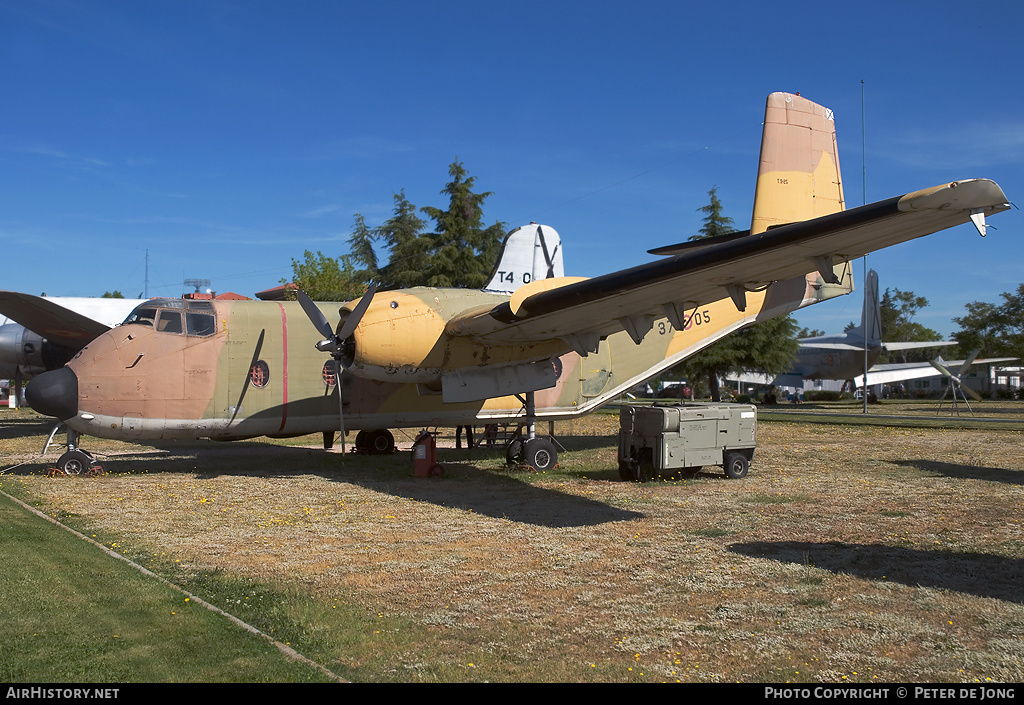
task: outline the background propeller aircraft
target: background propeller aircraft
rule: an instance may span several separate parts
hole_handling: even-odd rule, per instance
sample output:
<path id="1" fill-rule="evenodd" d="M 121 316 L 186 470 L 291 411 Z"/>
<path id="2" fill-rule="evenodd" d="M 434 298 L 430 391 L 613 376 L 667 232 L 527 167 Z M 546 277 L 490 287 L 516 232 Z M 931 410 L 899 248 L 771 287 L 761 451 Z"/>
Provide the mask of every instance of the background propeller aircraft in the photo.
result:
<path id="1" fill-rule="evenodd" d="M 520 460 L 542 470 L 556 463 L 554 443 L 533 433 L 536 419 L 563 419 L 585 414 L 735 330 L 852 291 L 851 260 L 878 249 L 970 221 L 1008 208 L 1006 196 L 993 181 L 978 179 L 950 183 L 849 210 L 844 205 L 832 112 L 797 95 L 777 92 L 768 97 L 750 232 L 662 248 L 660 260 L 591 279 L 554 277 L 530 280 L 509 293 L 429 288 L 368 292 L 360 301 L 347 304 L 154 299 L 139 306 L 122 325 L 99 336 L 63 368 L 38 376 L 27 389 L 28 401 L 37 411 L 62 419 L 69 428 L 69 448 L 60 463 L 81 465 L 92 460 L 74 445 L 78 434 L 127 439 L 190 438 L 234 439 L 362 429 L 361 447 L 389 447 L 389 428 L 451 426 L 523 420 L 528 429 Z"/>
<path id="2" fill-rule="evenodd" d="M 868 385 L 922 378 L 939 374 L 929 362 L 876 364 L 883 351 L 892 351 L 950 346 L 957 343 L 950 341 L 909 342 L 883 342 L 881 328 L 881 311 L 877 273 L 871 269 L 866 275 L 865 290 L 866 305 L 859 325 L 840 334 L 802 338 L 798 340 L 797 360 L 791 372 L 773 377 L 764 375 L 746 374 L 737 376 L 738 381 L 753 384 L 803 389 L 805 380 L 855 380 L 861 387 L 866 363 L 868 367 Z M 979 363 L 1005 361 L 1013 358 L 978 360 Z"/>
<path id="3" fill-rule="evenodd" d="M 13 393 L 20 399 L 20 383 L 44 372 L 62 367 L 83 347 L 100 334 L 120 323 L 131 310 L 141 303 L 140 299 L 68 297 L 40 297 L 0 290 L 0 378 L 15 381 Z"/>

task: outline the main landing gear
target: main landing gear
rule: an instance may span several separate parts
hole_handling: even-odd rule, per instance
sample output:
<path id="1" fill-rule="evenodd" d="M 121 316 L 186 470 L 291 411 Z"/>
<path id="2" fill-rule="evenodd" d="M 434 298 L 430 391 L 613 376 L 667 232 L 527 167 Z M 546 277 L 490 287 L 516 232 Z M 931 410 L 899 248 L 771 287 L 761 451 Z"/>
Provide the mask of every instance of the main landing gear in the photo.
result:
<path id="1" fill-rule="evenodd" d="M 535 432 L 535 425 L 536 417 L 534 392 L 527 392 L 524 404 L 526 409 L 527 433 L 525 438 L 518 437 L 511 440 L 506 448 L 506 459 L 509 465 L 528 465 L 540 473 L 554 468 L 557 464 L 557 451 L 553 442 L 548 438 L 537 436 Z"/>

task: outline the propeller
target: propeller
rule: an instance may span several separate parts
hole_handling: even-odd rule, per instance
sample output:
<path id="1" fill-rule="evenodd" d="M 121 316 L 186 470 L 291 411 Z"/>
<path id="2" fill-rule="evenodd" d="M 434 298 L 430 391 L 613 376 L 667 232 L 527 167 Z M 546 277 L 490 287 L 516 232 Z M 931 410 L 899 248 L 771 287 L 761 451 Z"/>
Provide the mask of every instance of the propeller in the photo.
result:
<path id="1" fill-rule="evenodd" d="M 317 350 L 330 353 L 335 364 L 335 382 L 338 393 L 340 430 L 343 455 L 345 451 L 345 432 L 342 387 L 342 373 L 344 368 L 341 361 L 343 342 L 352 335 L 370 304 L 376 291 L 376 286 L 372 284 L 345 320 L 339 331 L 335 333 L 330 323 L 314 302 L 301 290 L 297 291 L 297 298 L 304 312 L 323 337 L 316 345 Z"/>
<path id="2" fill-rule="evenodd" d="M 971 388 L 962 384 L 961 380 L 962 376 L 966 373 L 979 354 L 980 350 L 976 348 L 962 364 L 958 373 L 954 374 L 947 367 L 945 362 L 940 355 L 929 363 L 942 374 L 951 380 L 951 384 L 954 388 L 953 392 L 955 397 L 956 390 L 965 391 L 977 401 L 981 401 L 981 396 Z"/>

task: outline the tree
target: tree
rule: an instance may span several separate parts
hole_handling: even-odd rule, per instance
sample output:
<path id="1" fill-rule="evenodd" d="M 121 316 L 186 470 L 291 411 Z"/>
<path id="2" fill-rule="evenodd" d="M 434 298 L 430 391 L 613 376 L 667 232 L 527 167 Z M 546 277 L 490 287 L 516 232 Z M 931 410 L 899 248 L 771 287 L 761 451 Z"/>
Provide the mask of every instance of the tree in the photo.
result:
<path id="1" fill-rule="evenodd" d="M 430 235 L 432 246 L 424 272 L 426 285 L 441 287 L 483 288 L 497 258 L 505 230 L 504 224 L 496 222 L 488 228 L 483 227 L 483 204 L 492 192 L 472 193 L 476 178 L 469 175 L 457 158 L 448 169 L 452 179 L 441 193 L 450 197 L 447 211 L 427 206 L 420 210 L 435 221 L 435 232 Z"/>
<path id="2" fill-rule="evenodd" d="M 116 290 L 112 292 L 107 291 L 103 294 L 101 298 L 110 298 L 121 299 L 125 298 L 119 290 Z"/>
<path id="3" fill-rule="evenodd" d="M 698 234 L 690 237 L 688 241 L 706 239 L 735 232 L 732 219 L 722 214 L 722 204 L 717 195 L 717 186 L 713 186 L 708 192 L 710 199 L 708 204 L 697 210 L 704 213 L 703 225 Z"/>
<path id="4" fill-rule="evenodd" d="M 368 282 L 377 278 L 378 274 L 378 259 L 373 245 L 374 233 L 365 223 L 363 215 L 356 213 L 353 231 L 348 241 L 349 245 L 349 255 L 343 256 L 353 267 L 361 265 L 362 269 L 356 270 L 355 277 Z"/>
<path id="5" fill-rule="evenodd" d="M 448 209 L 429 207 L 418 209 L 435 221 L 435 232 L 424 232 L 427 223 L 417 215 L 417 207 L 406 198 L 404 190 L 394 195 L 393 216 L 376 228 L 368 227 L 362 215 L 357 212 L 349 241 L 349 252 L 337 258 L 307 251 L 303 263 L 293 260 L 294 282 L 315 300 L 346 300 L 360 296 L 372 280 L 383 290 L 418 286 L 483 288 L 500 252 L 506 226 L 499 222 L 483 228 L 483 203 L 492 193 L 473 193 L 475 178 L 470 176 L 458 159 L 448 167 L 451 180 L 441 192 L 449 197 Z M 388 263 L 379 266 L 375 246 L 379 242 L 388 250 Z"/>
<path id="6" fill-rule="evenodd" d="M 929 304 L 925 297 L 915 296 L 913 292 L 887 288 L 880 301 L 880 324 L 883 340 L 890 342 L 918 342 L 939 341 L 943 338 L 939 333 L 912 320 L 917 313 Z M 882 362 L 917 362 L 927 360 L 932 353 L 929 349 L 915 349 L 883 353 Z M 900 360 L 893 359 L 893 355 L 898 355 Z"/>
<path id="7" fill-rule="evenodd" d="M 755 372 L 772 375 L 788 372 L 795 359 L 798 346 L 796 339 L 796 322 L 788 315 L 753 324 L 722 339 L 692 356 L 677 366 L 695 388 L 706 380 L 708 393 L 714 401 L 721 401 L 719 379 L 730 372 Z M 704 224 L 699 234 L 691 237 L 691 241 L 732 233 L 732 219 L 722 215 L 722 205 L 716 194 L 716 187 L 709 191 L 710 203 L 699 210 L 705 213 Z"/>
<path id="8" fill-rule="evenodd" d="M 394 195 L 393 216 L 373 231 L 373 240 L 382 240 L 389 253 L 389 262 L 378 272 L 378 283 L 386 289 L 411 287 L 424 284 L 423 268 L 430 249 L 430 240 L 422 234 L 425 222 L 416 215 L 417 209 L 406 197 L 404 190 Z"/>
<path id="9" fill-rule="evenodd" d="M 998 305 L 985 302 L 973 302 L 966 304 L 966 315 L 952 319 L 962 329 L 952 335 L 958 344 L 961 354 L 965 355 L 975 349 L 981 349 L 986 356 L 1005 356 L 1024 357 L 1024 284 L 1020 284 L 1015 292 L 1005 292 L 1001 294 L 1003 301 Z"/>
<path id="10" fill-rule="evenodd" d="M 303 261 L 292 260 L 293 275 L 291 281 L 311 298 L 318 301 L 346 301 L 360 297 L 366 290 L 365 282 L 358 277 L 355 269 L 347 258 L 331 258 L 320 252 L 314 253 L 306 249 Z"/>

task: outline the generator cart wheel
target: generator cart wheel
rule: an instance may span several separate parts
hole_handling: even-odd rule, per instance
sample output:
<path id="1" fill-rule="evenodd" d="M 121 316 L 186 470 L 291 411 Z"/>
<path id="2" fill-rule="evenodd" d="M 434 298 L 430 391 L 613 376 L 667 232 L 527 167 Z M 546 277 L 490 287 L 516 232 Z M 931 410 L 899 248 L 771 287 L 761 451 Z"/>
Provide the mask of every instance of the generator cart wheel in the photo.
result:
<path id="1" fill-rule="evenodd" d="M 620 479 L 624 481 L 634 481 L 634 472 L 629 462 L 621 459 L 618 466 Z"/>
<path id="2" fill-rule="evenodd" d="M 733 452 L 726 455 L 724 469 L 726 476 L 732 479 L 742 479 L 747 475 L 749 466 L 747 458 L 742 454 Z"/>
<path id="3" fill-rule="evenodd" d="M 653 452 L 646 448 L 641 451 L 636 468 L 636 474 L 635 479 L 637 482 L 644 483 L 652 481 L 658 474 L 653 462 Z"/>

